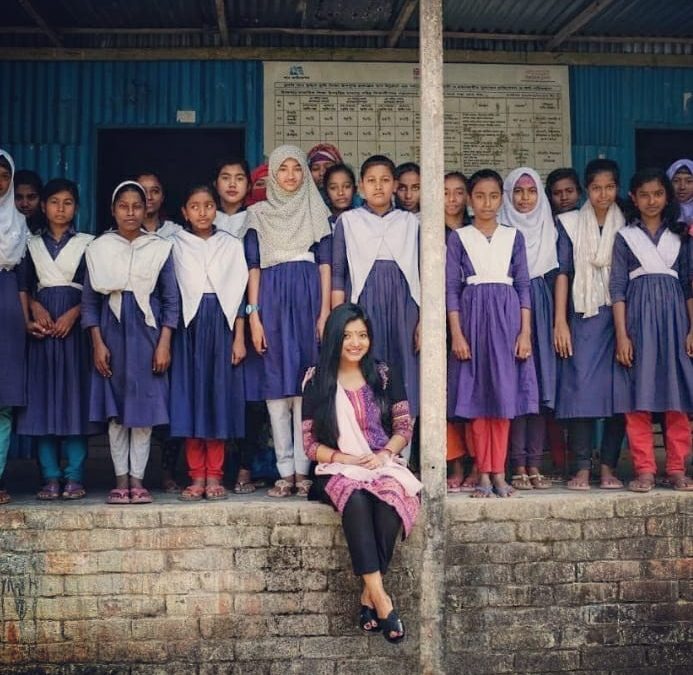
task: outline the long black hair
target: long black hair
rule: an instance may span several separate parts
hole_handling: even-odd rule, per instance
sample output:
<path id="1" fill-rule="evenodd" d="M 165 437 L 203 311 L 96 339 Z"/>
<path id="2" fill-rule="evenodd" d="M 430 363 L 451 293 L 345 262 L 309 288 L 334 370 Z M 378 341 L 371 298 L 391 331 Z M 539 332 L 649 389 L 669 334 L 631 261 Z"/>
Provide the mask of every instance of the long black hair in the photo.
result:
<path id="1" fill-rule="evenodd" d="M 308 385 L 315 388 L 314 434 L 318 440 L 329 447 L 336 448 L 339 434 L 335 403 L 339 367 L 346 325 L 359 319 L 364 322 L 371 345 L 368 351 L 360 361 L 359 366 L 366 382 L 373 392 L 379 409 L 382 423 L 386 433 L 390 434 L 392 425 L 390 408 L 383 380 L 378 371 L 379 366 L 372 356 L 372 328 L 370 320 L 362 308 L 355 303 L 345 303 L 334 309 L 330 315 L 325 327 L 318 364 L 314 375 Z"/>
<path id="2" fill-rule="evenodd" d="M 665 171 L 658 167 L 651 167 L 638 170 L 630 180 L 629 189 L 629 196 L 625 206 L 625 217 L 627 225 L 632 225 L 637 221 L 641 219 L 641 215 L 630 195 L 636 193 L 637 189 L 646 183 L 656 181 L 660 183 L 665 190 L 667 201 L 666 205 L 661 214 L 662 223 L 674 233 L 683 238 L 687 236 L 687 227 L 680 217 L 680 207 L 675 195 L 674 188 Z"/>

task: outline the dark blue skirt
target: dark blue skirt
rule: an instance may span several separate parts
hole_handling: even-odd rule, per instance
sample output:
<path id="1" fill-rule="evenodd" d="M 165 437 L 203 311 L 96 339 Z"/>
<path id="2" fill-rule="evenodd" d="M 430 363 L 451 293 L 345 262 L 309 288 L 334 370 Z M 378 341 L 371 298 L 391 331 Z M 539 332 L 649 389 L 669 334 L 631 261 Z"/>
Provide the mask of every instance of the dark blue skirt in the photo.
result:
<path id="1" fill-rule="evenodd" d="M 14 270 L 0 270 L 0 407 L 11 407 L 24 405 L 26 400 L 25 383 L 25 353 L 26 335 L 25 320 L 19 296 L 19 289 L 17 275 Z"/>

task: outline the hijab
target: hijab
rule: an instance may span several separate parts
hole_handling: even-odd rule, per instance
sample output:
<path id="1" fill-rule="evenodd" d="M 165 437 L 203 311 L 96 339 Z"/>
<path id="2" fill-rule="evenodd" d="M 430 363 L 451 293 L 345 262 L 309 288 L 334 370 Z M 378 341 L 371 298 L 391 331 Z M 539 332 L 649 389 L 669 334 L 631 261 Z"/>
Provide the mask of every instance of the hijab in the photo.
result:
<path id="1" fill-rule="evenodd" d="M 267 178 L 269 172 L 268 163 L 263 163 L 254 169 L 251 173 L 250 179 L 251 187 L 250 191 L 246 199 L 246 207 L 266 200 L 267 196 L 266 189 L 266 185 L 260 186 L 256 186 L 256 184 L 259 180 Z"/>
<path id="2" fill-rule="evenodd" d="M 312 245 L 331 233 L 328 220 L 330 213 L 310 175 L 305 153 L 297 147 L 283 144 L 272 152 L 269 159 L 269 171 L 267 183 L 267 201 L 256 203 L 248 209 L 247 228 L 256 230 L 258 238 L 261 269 L 289 261 L 308 252 Z M 303 171 L 303 178 L 299 187 L 293 192 L 287 192 L 278 184 L 277 177 L 280 165 L 288 159 L 294 159 L 299 163 Z"/>
<path id="3" fill-rule="evenodd" d="M 4 157 L 9 164 L 11 173 L 8 190 L 0 199 L 0 269 L 11 269 L 19 263 L 25 254 L 27 244 L 30 234 L 27 226 L 25 217 L 17 210 L 15 205 L 13 180 L 15 171 L 15 166 L 11 155 L 5 151 L 0 149 L 0 157 Z"/>
<path id="4" fill-rule="evenodd" d="M 675 161 L 667 170 L 667 175 L 670 180 L 673 180 L 674 176 L 682 169 L 688 169 L 688 171 L 693 177 L 693 160 L 683 158 Z M 693 223 L 693 196 L 687 202 L 679 202 L 682 220 L 687 223 Z"/>
<path id="5" fill-rule="evenodd" d="M 503 201 L 500 214 L 501 222 L 516 228 L 521 232 L 525 240 L 530 278 L 537 278 L 558 267 L 558 263 L 556 243 L 557 234 L 549 200 L 544 190 L 540 176 L 534 169 L 527 167 L 519 167 L 510 172 L 504 181 L 503 190 Z M 533 210 L 527 213 L 520 213 L 513 204 L 513 190 L 521 180 L 524 175 L 533 182 L 537 190 L 538 200 Z"/>

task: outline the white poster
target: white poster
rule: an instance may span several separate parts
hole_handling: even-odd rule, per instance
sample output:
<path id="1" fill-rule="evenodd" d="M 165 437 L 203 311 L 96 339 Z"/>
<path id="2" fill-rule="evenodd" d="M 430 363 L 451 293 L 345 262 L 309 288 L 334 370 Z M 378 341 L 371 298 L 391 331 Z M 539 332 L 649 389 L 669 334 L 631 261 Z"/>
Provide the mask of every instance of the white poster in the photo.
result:
<path id="1" fill-rule="evenodd" d="M 264 62 L 265 119 L 264 130 L 265 155 L 283 143 L 295 144 L 307 151 L 318 142 L 331 143 L 338 147 L 347 163 L 356 168 L 371 154 L 386 154 L 397 164 L 407 161 L 419 161 L 419 66 L 415 64 L 308 62 Z M 492 168 L 504 175 L 511 169 L 523 165 L 531 166 L 544 176 L 554 168 L 571 165 L 569 85 L 568 67 L 471 64 L 445 64 L 445 170 L 461 170 L 468 175 L 479 168 Z"/>

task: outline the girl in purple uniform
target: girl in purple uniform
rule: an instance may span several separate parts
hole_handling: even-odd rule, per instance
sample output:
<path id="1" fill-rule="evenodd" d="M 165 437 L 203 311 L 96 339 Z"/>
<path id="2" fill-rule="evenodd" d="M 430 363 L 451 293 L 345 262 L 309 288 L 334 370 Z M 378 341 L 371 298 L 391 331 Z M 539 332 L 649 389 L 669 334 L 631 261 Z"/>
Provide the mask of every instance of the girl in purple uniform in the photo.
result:
<path id="1" fill-rule="evenodd" d="M 512 496 L 513 488 L 505 482 L 505 467 L 511 418 L 537 413 L 539 405 L 535 369 L 531 358 L 531 297 L 524 238 L 521 231 L 498 223 L 498 212 L 501 206 L 503 183 L 496 171 L 482 170 L 475 173 L 469 180 L 470 200 L 474 213 L 473 224 L 457 229 L 448 239 L 446 270 L 446 299 L 452 354 L 461 361 L 456 390 L 455 416 L 470 419 L 475 456 L 480 476 L 473 497 Z"/>
<path id="2" fill-rule="evenodd" d="M 629 194 L 628 224 L 619 231 L 614 244 L 610 286 L 616 333 L 616 368 L 614 376 L 615 411 L 625 413 L 628 439 L 636 477 L 629 485 L 631 491 L 646 492 L 654 487 L 656 468 L 652 427 L 652 413 L 663 413 L 667 477 L 675 490 L 693 490 L 693 482 L 685 474 L 685 462 L 692 448 L 689 414 L 693 412 L 693 303 L 689 278 L 689 243 L 685 223 L 679 222 L 680 212 L 671 184 L 661 169 L 643 169 L 632 177 Z"/>
<path id="3" fill-rule="evenodd" d="M 532 303 L 532 350 L 539 391 L 540 413 L 518 416 L 511 422 L 511 452 L 512 484 L 515 489 L 545 489 L 550 487 L 550 482 L 541 473 L 546 431 L 545 413 L 553 409 L 555 404 L 556 370 L 556 357 L 553 345 L 553 299 L 549 277 L 558 267 L 556 246 L 557 234 L 549 201 L 543 189 L 541 179 L 537 172 L 527 166 L 512 170 L 504 181 L 503 204 L 500 215 L 501 222 L 517 228 L 523 234 L 526 245 Z"/>
<path id="4" fill-rule="evenodd" d="M 222 482 L 226 440 L 243 436 L 244 430 L 245 399 L 242 368 L 238 366 L 245 357 L 244 320 L 239 311 L 245 293 L 248 275 L 243 246 L 240 240 L 215 226 L 216 209 L 215 196 L 208 186 L 196 186 L 189 191 L 182 211 L 190 229 L 178 232 L 173 239 L 173 257 L 176 276 L 182 299 L 182 325 L 174 336 L 171 375 L 171 434 L 176 437 L 184 437 L 189 474 L 192 482 L 179 497 L 185 501 L 198 501 L 203 495 L 208 499 L 222 499 L 227 495 Z"/>
<path id="5" fill-rule="evenodd" d="M 569 451 L 576 461 L 577 471 L 566 487 L 573 490 L 589 490 L 594 422 L 601 417 L 606 419 L 600 457 L 601 469 L 600 488 L 617 489 L 624 486 L 614 474 L 624 436 L 624 421 L 622 415 L 615 415 L 613 400 L 613 380 L 615 337 L 609 283 L 613 245 L 617 233 L 624 223 L 624 217 L 618 205 L 619 171 L 617 164 L 608 158 L 590 161 L 585 170 L 586 201 L 579 210 L 563 213 L 558 218 L 559 239 L 558 244 L 559 272 L 555 287 L 554 343 L 560 357 L 556 407 L 556 417 L 567 421 Z"/>
<path id="6" fill-rule="evenodd" d="M 90 367 L 88 338 L 79 328 L 81 294 L 85 270 L 84 253 L 94 236 L 75 232 L 73 221 L 79 204 L 77 184 L 65 179 L 55 179 L 48 182 L 42 192 L 41 205 L 46 221 L 46 229 L 29 240 L 29 286 L 32 291 L 30 330 L 35 337 L 30 340 L 28 351 L 27 404 L 18 415 L 18 434 L 37 437 L 38 458 L 45 484 L 36 496 L 41 500 L 53 500 L 61 497 L 60 480 L 65 479 L 62 497 L 66 499 L 80 499 L 86 494 L 82 484 L 84 465 L 87 454 L 87 434 L 91 431 L 89 421 L 89 381 Z M 60 449 L 61 445 L 67 462 L 64 472 L 60 468 Z"/>
<path id="7" fill-rule="evenodd" d="M 690 227 L 693 226 L 693 160 L 689 159 L 679 159 L 670 166 L 667 171 L 667 176 L 671 181 L 674 188 L 675 196 L 680 208 L 680 219 Z"/>
<path id="8" fill-rule="evenodd" d="M 29 233 L 24 216 L 16 210 L 13 185 L 14 163 L 8 152 L 0 149 L 0 374 L 0 470 L 0 481 L 4 472 L 9 447 L 12 424 L 12 407 L 25 405 L 25 347 L 26 323 L 28 319 L 28 299 L 26 291 L 25 266 L 24 260 Z M 0 505 L 10 501 L 10 497 L 4 489 L 0 489 Z"/>
<path id="9" fill-rule="evenodd" d="M 87 269 L 82 298 L 82 326 L 90 331 L 93 349 L 94 370 L 92 374 L 90 402 L 90 420 L 108 423 L 109 440 L 116 476 L 116 488 L 110 491 L 107 502 L 112 504 L 147 503 L 153 499 L 142 483 L 149 455 L 152 426 L 169 423 L 168 402 L 169 390 L 166 372 L 169 366 L 171 337 L 180 315 L 178 292 L 170 253 L 173 244 L 154 234 L 143 231 L 146 197 L 144 189 L 135 181 L 126 181 L 115 188 L 112 197 L 112 210 L 117 229 L 105 232 L 90 245 L 86 252 Z"/>
<path id="10" fill-rule="evenodd" d="M 266 201 L 255 204 L 248 209 L 246 247 L 249 275 L 247 309 L 254 348 L 263 358 L 260 387 L 268 407 L 280 479 L 268 493 L 271 497 L 288 497 L 295 489 L 298 496 L 307 496 L 311 482 L 307 479 L 310 463 L 304 452 L 301 425 L 301 384 L 307 368 L 317 361 L 319 340 L 329 313 L 330 291 L 330 240 L 329 212 L 310 176 L 305 154 L 295 146 L 283 145 L 270 154 Z"/>

